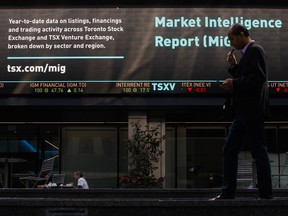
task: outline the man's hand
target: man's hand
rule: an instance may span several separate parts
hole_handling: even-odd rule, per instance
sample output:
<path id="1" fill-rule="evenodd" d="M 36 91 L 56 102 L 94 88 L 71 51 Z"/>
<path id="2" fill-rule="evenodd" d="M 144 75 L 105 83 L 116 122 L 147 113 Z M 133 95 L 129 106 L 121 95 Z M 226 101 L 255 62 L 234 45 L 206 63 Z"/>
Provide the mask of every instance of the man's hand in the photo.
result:
<path id="1" fill-rule="evenodd" d="M 230 93 L 233 89 L 233 79 L 229 78 L 225 80 L 224 81 L 220 86 L 226 90 L 226 91 L 230 91 Z"/>
<path id="2" fill-rule="evenodd" d="M 235 56 L 232 51 L 233 51 L 233 50 L 227 54 L 227 62 L 229 63 L 230 67 L 231 67 L 236 64 L 237 64 L 237 61 Z"/>

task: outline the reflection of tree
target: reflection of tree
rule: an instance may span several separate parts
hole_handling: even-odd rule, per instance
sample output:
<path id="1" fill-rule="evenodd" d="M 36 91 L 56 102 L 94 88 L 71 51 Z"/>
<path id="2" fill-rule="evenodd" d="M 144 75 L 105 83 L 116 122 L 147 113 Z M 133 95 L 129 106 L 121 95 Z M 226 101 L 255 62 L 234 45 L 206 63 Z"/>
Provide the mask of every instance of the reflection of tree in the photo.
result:
<path id="1" fill-rule="evenodd" d="M 129 163 L 129 167 L 128 175 L 122 176 L 119 181 L 121 187 L 142 187 L 146 188 L 153 187 L 161 187 L 164 180 L 163 178 L 156 178 L 154 175 L 154 170 L 158 169 L 157 164 L 160 160 L 160 158 L 163 153 L 161 149 L 161 145 L 164 139 L 164 137 L 160 135 L 159 127 L 150 127 L 147 125 L 143 130 L 139 122 L 135 122 L 137 123 L 132 123 L 133 131 L 132 138 L 128 140 Z"/>

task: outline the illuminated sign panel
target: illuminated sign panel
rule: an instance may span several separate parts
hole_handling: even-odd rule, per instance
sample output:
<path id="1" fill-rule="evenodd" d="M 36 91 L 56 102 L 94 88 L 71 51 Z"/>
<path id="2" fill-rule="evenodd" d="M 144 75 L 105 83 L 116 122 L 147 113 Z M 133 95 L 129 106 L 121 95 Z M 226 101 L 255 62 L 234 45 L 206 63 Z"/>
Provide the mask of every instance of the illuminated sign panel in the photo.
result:
<path id="1" fill-rule="evenodd" d="M 269 61 L 269 87 L 272 94 L 288 94 L 288 74 L 286 70 L 288 66 L 288 34 L 288 9 L 278 9 L 185 8 L 128 8 L 120 9 L 96 8 L 90 9 L 1 9 L 0 39 L 0 95 L 57 94 L 108 94 L 137 94 L 141 95 L 158 94 L 189 94 L 193 95 L 220 94 L 224 92 L 219 86 L 219 82 L 228 77 L 227 70 L 226 55 L 231 49 L 227 34 L 228 28 L 235 23 L 242 23 L 248 28 L 253 39 L 264 47 Z M 236 52 L 237 58 L 241 58 L 240 53 Z"/>

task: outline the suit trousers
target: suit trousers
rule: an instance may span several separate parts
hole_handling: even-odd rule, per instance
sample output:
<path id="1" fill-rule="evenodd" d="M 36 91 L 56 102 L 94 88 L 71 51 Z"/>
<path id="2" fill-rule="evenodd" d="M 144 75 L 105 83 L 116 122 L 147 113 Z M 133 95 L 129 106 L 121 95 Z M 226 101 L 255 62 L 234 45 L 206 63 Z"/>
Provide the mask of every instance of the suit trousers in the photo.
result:
<path id="1" fill-rule="evenodd" d="M 223 155 L 224 159 L 223 164 L 223 172 L 222 191 L 222 195 L 227 197 L 234 198 L 237 184 L 238 155 L 241 149 L 242 144 L 244 139 L 248 141 L 248 147 L 256 164 L 259 197 L 266 198 L 272 198 L 271 168 L 269 158 L 267 151 L 267 144 L 265 138 L 264 119 L 248 120 L 244 120 L 235 118 L 230 128 L 223 150 Z"/>

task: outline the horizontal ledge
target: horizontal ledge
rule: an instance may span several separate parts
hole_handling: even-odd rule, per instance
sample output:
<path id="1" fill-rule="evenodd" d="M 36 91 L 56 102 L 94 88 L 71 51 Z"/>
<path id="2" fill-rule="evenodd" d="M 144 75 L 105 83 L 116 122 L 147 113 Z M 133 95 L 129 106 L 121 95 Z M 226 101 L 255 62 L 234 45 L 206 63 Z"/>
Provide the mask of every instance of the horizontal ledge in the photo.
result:
<path id="1" fill-rule="evenodd" d="M 282 198 L 276 198 L 272 200 L 257 200 L 252 197 L 248 198 L 240 198 L 232 200 L 210 201 L 208 199 L 204 198 L 199 199 L 197 198 L 178 199 L 164 198 L 159 199 L 155 198 L 95 198 L 86 199 L 76 198 L 64 198 L 66 199 L 57 198 L 0 198 L 0 206 L 7 207 L 17 207 L 15 206 L 24 207 L 90 207 L 88 208 L 95 207 L 165 207 L 195 207 L 199 208 L 216 207 L 237 207 L 242 208 L 247 206 L 252 207 L 281 207 L 279 206 L 288 207 L 288 197 Z"/>

